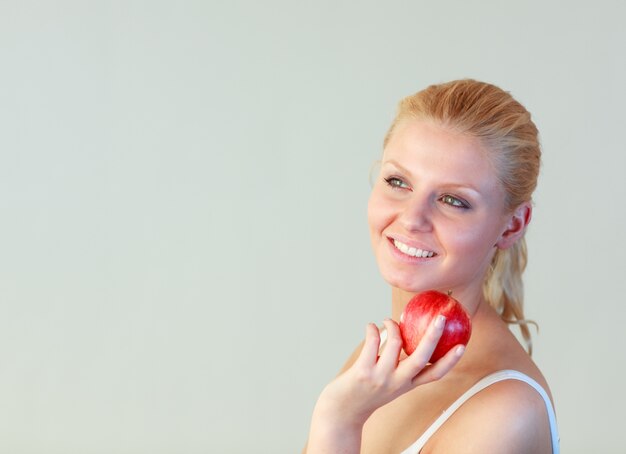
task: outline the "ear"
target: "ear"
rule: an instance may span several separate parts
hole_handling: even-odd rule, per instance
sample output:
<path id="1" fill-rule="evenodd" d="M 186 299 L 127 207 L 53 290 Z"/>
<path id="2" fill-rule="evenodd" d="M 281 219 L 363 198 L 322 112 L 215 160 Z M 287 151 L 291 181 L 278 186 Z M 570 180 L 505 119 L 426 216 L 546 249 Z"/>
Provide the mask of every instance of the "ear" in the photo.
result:
<path id="1" fill-rule="evenodd" d="M 504 232 L 501 235 L 495 245 L 500 249 L 506 249 L 510 247 L 519 239 L 523 236 L 532 216 L 532 206 L 530 202 L 524 202 L 515 209 L 508 219 Z"/>

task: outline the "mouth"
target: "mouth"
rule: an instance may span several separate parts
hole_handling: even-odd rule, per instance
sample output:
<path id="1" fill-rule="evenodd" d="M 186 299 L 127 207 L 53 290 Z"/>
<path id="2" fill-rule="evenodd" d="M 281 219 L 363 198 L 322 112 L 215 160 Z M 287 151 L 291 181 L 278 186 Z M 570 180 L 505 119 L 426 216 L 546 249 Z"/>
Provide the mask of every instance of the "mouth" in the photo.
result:
<path id="1" fill-rule="evenodd" d="M 419 258 L 429 258 L 433 257 L 437 255 L 435 252 L 413 247 L 403 243 L 397 240 L 393 239 L 392 241 L 395 248 L 404 254 L 408 256 Z"/>

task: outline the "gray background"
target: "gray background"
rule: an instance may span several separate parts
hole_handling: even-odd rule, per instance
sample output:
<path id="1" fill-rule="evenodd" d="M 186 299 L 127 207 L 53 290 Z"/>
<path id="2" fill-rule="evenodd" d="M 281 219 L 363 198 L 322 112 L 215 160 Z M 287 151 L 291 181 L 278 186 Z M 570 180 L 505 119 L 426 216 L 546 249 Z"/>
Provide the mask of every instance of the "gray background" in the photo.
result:
<path id="1" fill-rule="evenodd" d="M 542 134 L 544 162 L 529 239 L 530 263 L 527 275 L 527 316 L 539 322 L 535 358 L 551 384 L 556 402 L 564 452 L 623 452 L 625 231 L 624 137 L 626 9 L 622 0 L 581 1 L 313 1 L 1 1 L 0 13 L 0 453 L 294 453 L 302 448 L 316 396 L 361 338 L 367 321 L 380 322 L 389 311 L 389 290 L 379 276 L 370 249 L 366 220 L 369 166 L 380 156 L 382 139 L 400 98 L 433 83 L 466 76 L 486 80 L 510 90 L 533 114 Z"/>

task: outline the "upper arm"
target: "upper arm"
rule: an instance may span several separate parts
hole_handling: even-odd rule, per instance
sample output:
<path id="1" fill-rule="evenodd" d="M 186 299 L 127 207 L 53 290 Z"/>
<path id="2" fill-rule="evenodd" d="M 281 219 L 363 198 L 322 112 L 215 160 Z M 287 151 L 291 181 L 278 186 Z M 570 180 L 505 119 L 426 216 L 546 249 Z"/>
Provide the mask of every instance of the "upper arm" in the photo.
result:
<path id="1" fill-rule="evenodd" d="M 507 380 L 492 385 L 472 397 L 459 408 L 431 439 L 422 452 L 447 453 L 505 453 L 509 454 L 552 453 L 550 427 L 544 400 L 534 389 L 527 384 L 516 380 Z"/>
<path id="2" fill-rule="evenodd" d="M 346 361 L 342 367 L 337 375 L 340 375 L 350 368 L 354 363 L 360 354 L 364 344 L 363 340 L 351 354 Z M 301 454 L 306 454 L 308 445 L 308 441 L 307 440 Z"/>

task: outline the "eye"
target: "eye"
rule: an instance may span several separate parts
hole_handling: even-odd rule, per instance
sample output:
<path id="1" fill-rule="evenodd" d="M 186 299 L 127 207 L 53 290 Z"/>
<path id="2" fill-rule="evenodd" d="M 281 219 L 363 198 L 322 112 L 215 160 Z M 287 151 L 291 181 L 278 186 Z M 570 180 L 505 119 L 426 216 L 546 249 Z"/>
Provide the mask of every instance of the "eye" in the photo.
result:
<path id="1" fill-rule="evenodd" d="M 444 194 L 446 195 L 441 196 L 440 201 L 453 207 L 464 209 L 466 209 L 470 208 L 470 206 L 468 202 L 464 200 L 448 194 Z"/>
<path id="2" fill-rule="evenodd" d="M 407 184 L 402 180 L 396 177 L 391 177 L 387 178 L 383 178 L 387 185 L 393 188 L 394 189 L 410 189 L 410 186 Z"/>

